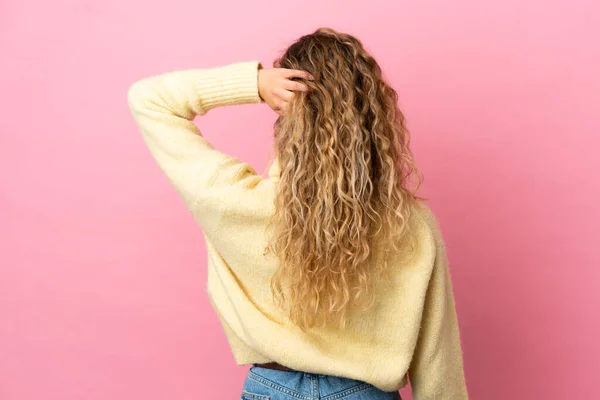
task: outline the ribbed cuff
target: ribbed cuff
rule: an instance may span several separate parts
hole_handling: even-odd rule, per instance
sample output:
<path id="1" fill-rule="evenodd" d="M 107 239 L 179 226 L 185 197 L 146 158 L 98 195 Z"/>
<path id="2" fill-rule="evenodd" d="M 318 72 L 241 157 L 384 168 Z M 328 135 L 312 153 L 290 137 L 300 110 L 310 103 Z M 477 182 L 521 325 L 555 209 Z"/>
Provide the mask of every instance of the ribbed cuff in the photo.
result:
<path id="1" fill-rule="evenodd" d="M 197 93 L 200 94 L 201 102 L 201 107 L 206 111 L 212 108 L 220 106 L 239 104 L 259 103 L 262 102 L 258 92 L 258 72 L 260 61 L 250 61 L 248 62 L 242 62 L 211 69 L 197 79 L 196 84 Z"/>

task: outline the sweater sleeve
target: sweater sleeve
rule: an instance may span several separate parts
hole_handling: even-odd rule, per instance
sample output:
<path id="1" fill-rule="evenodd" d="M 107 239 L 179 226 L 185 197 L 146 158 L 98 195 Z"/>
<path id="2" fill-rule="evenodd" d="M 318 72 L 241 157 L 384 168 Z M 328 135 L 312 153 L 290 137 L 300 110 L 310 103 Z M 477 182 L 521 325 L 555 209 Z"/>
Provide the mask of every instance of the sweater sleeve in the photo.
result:
<path id="1" fill-rule="evenodd" d="M 258 69 L 261 64 L 257 61 L 232 64 L 210 69 L 196 69 L 171 72 L 137 81 L 128 90 L 128 102 L 131 112 L 152 155 L 161 169 L 176 189 L 194 215 L 198 216 L 198 208 L 197 199 L 206 191 L 212 188 L 233 185 L 241 178 L 256 174 L 253 168 L 235 157 L 223 153 L 215 149 L 204 137 L 193 121 L 196 115 L 203 115 L 211 109 L 218 106 L 262 102 L 258 92 Z"/>
<path id="2" fill-rule="evenodd" d="M 436 243 L 436 257 L 425 298 L 420 331 L 412 361 L 408 371 L 414 400 L 468 400 L 468 395 L 463 367 L 463 357 L 452 283 L 443 239 L 434 216 L 429 212 L 425 218 L 432 230 Z"/>

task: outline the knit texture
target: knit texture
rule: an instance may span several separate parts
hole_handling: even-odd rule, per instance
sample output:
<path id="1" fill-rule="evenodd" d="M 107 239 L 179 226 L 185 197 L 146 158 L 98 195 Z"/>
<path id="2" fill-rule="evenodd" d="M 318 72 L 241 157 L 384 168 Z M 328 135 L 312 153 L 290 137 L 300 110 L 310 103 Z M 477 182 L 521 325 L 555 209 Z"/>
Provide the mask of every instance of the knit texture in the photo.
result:
<path id="1" fill-rule="evenodd" d="M 240 365 L 273 361 L 301 371 L 342 376 L 367 382 L 385 391 L 393 391 L 405 386 L 409 377 L 415 400 L 462 400 L 468 398 L 463 369 L 462 351 L 450 273 L 444 243 L 435 217 L 424 204 L 419 204 L 419 211 L 414 217 L 414 231 L 418 239 L 417 252 L 410 258 L 391 258 L 389 279 L 373 281 L 378 299 L 368 312 L 350 311 L 348 325 L 344 330 L 333 328 L 314 328 L 305 333 L 293 325 L 272 299 L 270 280 L 278 264 L 277 259 L 263 252 L 267 243 L 265 227 L 274 210 L 274 202 L 280 169 L 277 158 L 272 162 L 266 177 L 256 173 L 253 167 L 237 158 L 216 150 L 203 136 L 193 121 L 195 115 L 203 115 L 213 107 L 261 102 L 258 92 L 257 69 L 261 63 L 253 61 L 232 64 L 216 68 L 176 71 L 140 80 L 131 86 L 128 93 L 129 106 L 151 154 L 183 199 L 204 233 L 208 258 L 207 294 L 222 325 L 236 363 Z"/>

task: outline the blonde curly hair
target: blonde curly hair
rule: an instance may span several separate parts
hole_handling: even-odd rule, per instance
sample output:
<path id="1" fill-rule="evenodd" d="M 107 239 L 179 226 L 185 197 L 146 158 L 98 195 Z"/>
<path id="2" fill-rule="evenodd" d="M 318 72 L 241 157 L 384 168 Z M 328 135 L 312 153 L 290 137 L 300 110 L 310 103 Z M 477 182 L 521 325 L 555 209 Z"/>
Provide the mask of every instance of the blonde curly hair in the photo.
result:
<path id="1" fill-rule="evenodd" d="M 273 236 L 265 249 L 278 257 L 279 265 L 271 281 L 271 290 L 278 304 L 286 310 L 290 320 L 302 329 L 325 325 L 332 321 L 344 328 L 349 307 L 362 301 L 366 311 L 373 303 L 374 295 L 370 289 L 374 273 L 384 276 L 389 252 L 400 252 L 411 240 L 409 220 L 419 198 L 416 193 L 423 179 L 414 162 L 404 118 L 397 105 L 398 95 L 384 80 L 380 67 L 355 36 L 320 27 L 314 33 L 303 36 L 294 43 L 272 65 L 279 67 L 306 70 L 315 77 L 315 81 L 304 81 L 311 89 L 307 92 L 297 92 L 286 113 L 278 118 L 274 127 L 275 149 L 280 167 L 280 176 L 275 203 L 275 212 L 269 224 Z M 385 253 L 380 262 L 372 262 L 377 243 L 384 244 L 377 248 Z"/>

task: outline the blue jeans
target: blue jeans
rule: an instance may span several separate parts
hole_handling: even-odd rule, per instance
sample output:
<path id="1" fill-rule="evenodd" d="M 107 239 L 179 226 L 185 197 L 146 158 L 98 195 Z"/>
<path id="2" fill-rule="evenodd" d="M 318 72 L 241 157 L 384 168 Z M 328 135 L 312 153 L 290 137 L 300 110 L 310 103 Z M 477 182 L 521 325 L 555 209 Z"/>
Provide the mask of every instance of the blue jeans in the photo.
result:
<path id="1" fill-rule="evenodd" d="M 337 400 L 341 399 L 348 400 L 402 400 L 398 391 L 390 392 L 385 392 L 368 383 L 348 378 L 304 372 L 275 370 L 253 365 L 250 369 L 243 386 L 241 400 Z"/>

